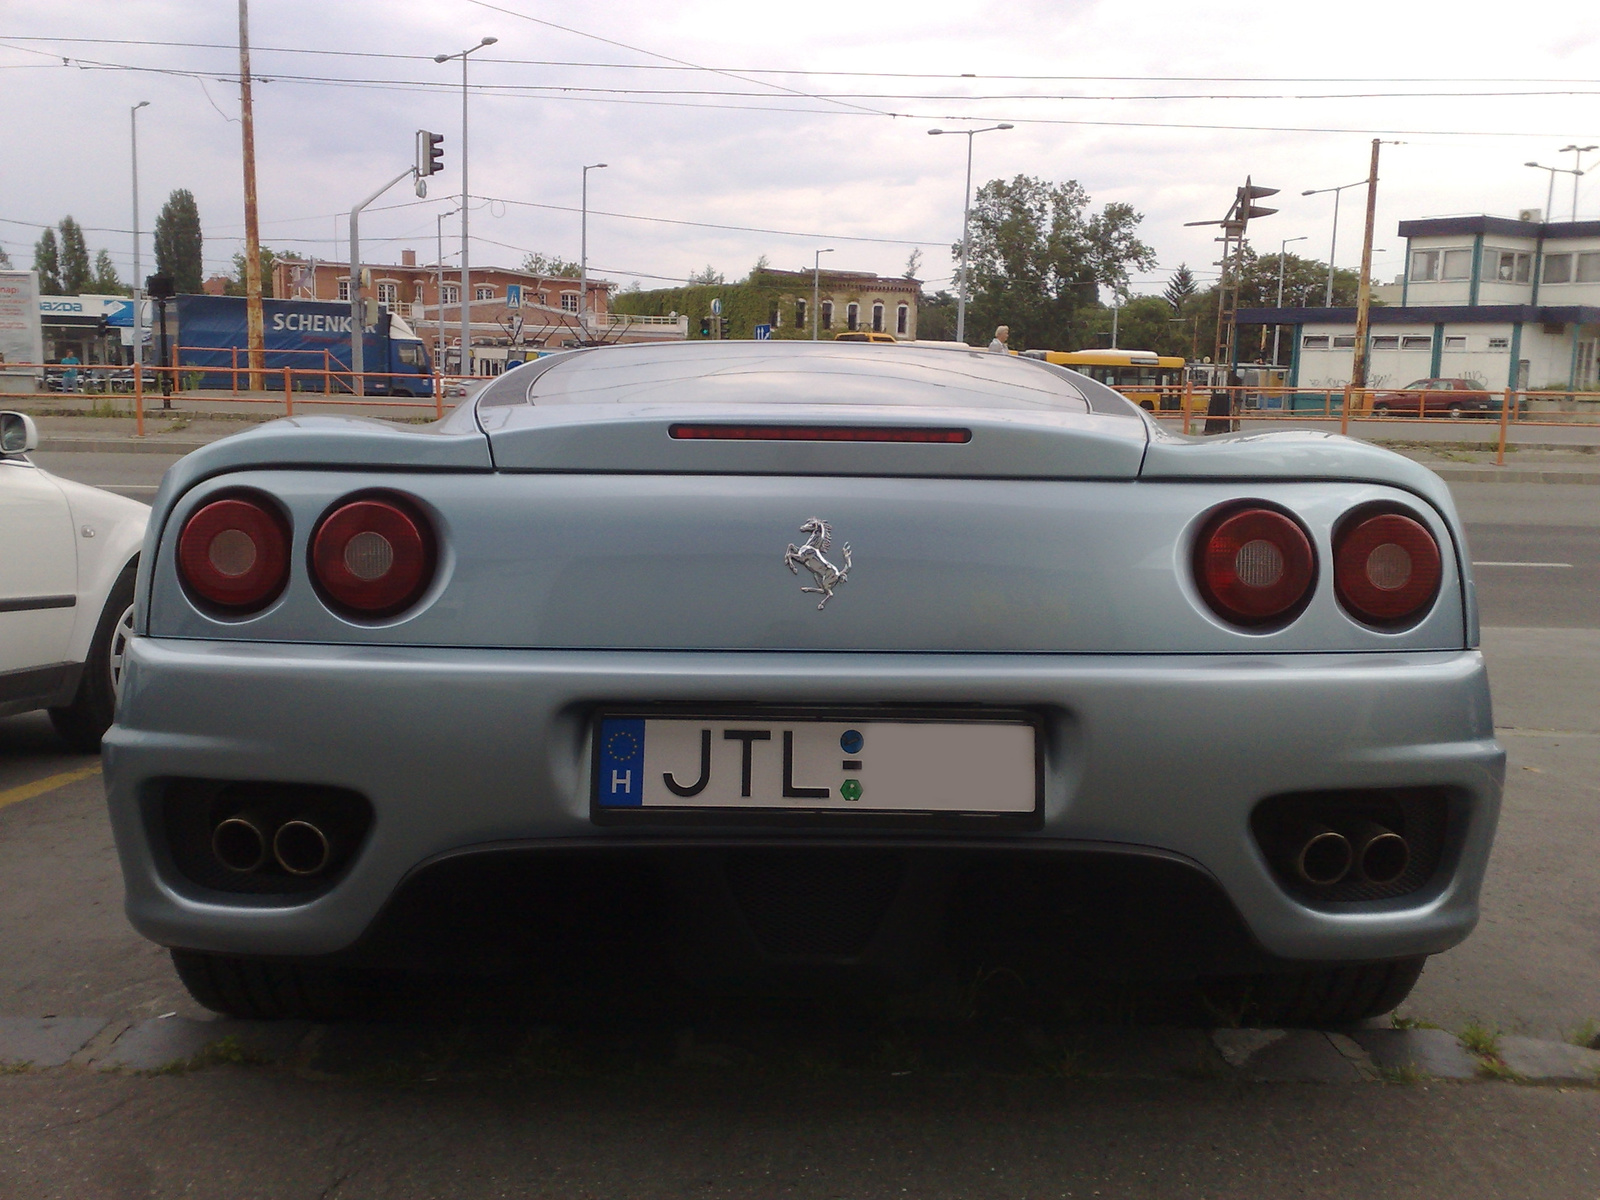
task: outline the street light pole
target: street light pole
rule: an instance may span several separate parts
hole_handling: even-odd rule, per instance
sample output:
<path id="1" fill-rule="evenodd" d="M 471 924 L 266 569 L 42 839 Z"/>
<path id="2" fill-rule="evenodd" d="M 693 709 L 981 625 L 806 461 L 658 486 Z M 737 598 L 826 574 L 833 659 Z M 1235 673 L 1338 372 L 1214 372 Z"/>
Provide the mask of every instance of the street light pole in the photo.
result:
<path id="1" fill-rule="evenodd" d="M 973 140 L 977 134 L 993 131 L 1013 129 L 1013 124 L 1003 123 L 992 126 L 969 130 L 946 130 L 938 128 L 927 130 L 930 137 L 946 134 L 963 134 L 968 137 L 968 144 L 963 213 L 963 226 L 959 275 L 956 341 L 965 342 L 965 317 L 968 276 L 970 210 Z"/>
<path id="2" fill-rule="evenodd" d="M 442 221 L 455 214 L 457 210 L 451 210 L 436 216 L 436 268 L 437 272 L 436 347 L 435 370 L 442 373 L 444 358 L 444 302 L 443 297 L 444 275 L 444 257 L 442 247 Z"/>
<path id="3" fill-rule="evenodd" d="M 461 311 L 461 352 L 460 375 L 470 374 L 470 307 L 469 224 L 470 204 L 468 165 L 468 56 L 476 50 L 496 43 L 498 39 L 487 35 L 476 45 L 454 54 L 435 55 L 435 63 L 443 63 L 458 57 L 462 63 L 462 137 L 461 142 L 462 198 L 460 213 L 462 218 Z"/>
<path id="4" fill-rule="evenodd" d="M 132 176 L 133 279 L 132 284 L 133 308 L 133 356 L 135 364 L 143 364 L 143 339 L 142 280 L 140 274 L 139 196 L 137 160 L 137 111 L 150 105 L 148 101 L 142 101 L 130 108 Z"/>
<path id="5" fill-rule="evenodd" d="M 1575 155 L 1573 173 L 1574 180 L 1573 184 L 1572 221 L 1576 222 L 1577 216 L 1579 181 L 1584 172 L 1581 169 L 1581 154 L 1600 149 L 1600 145 L 1579 146 L 1574 143 L 1562 148 L 1560 153 L 1571 152 Z"/>
<path id="6" fill-rule="evenodd" d="M 812 312 L 812 318 L 813 332 L 811 340 L 815 341 L 819 340 L 820 299 L 820 254 L 833 252 L 833 248 L 817 249 L 814 258 L 814 278 Z"/>
<path id="7" fill-rule="evenodd" d="M 590 170 L 607 168 L 608 164 L 604 162 L 582 166 L 582 204 L 580 266 L 580 311 L 579 315 L 580 331 L 584 340 L 588 339 L 587 240 L 587 175 Z"/>
<path id="8" fill-rule="evenodd" d="M 1333 215 L 1333 226 L 1325 300 L 1325 307 L 1332 307 L 1335 273 L 1335 256 L 1336 252 L 1339 203 L 1342 191 L 1348 188 L 1364 185 L 1367 181 L 1363 180 L 1354 183 L 1331 188 L 1315 189 L 1301 192 L 1304 197 L 1331 192 L 1335 195 L 1335 201 Z"/>
<path id="9" fill-rule="evenodd" d="M 1280 258 L 1276 300 L 1276 307 L 1282 309 L 1285 275 L 1285 251 L 1288 243 L 1307 239 L 1306 235 L 1281 240 L 1280 248 Z M 1273 346 L 1272 365 L 1276 368 L 1279 364 L 1279 342 L 1281 327 L 1275 323 L 1273 333 Z"/>

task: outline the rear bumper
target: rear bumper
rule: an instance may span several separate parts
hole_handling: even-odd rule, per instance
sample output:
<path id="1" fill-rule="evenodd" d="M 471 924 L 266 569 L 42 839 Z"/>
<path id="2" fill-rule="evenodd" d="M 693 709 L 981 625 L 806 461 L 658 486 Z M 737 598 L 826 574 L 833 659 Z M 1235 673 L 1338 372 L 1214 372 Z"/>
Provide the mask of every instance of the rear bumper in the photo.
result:
<path id="1" fill-rule="evenodd" d="M 1323 655 L 1136 656 L 518 651 L 222 643 L 144 637 L 132 643 L 117 723 L 105 737 L 108 795 L 134 926 L 160 944 L 245 955 L 330 955 L 356 947 L 419 867 L 473 850 L 562 847 L 599 854 L 652 842 L 650 830 L 597 828 L 589 816 L 590 714 L 615 703 L 979 705 L 1031 709 L 1043 715 L 1046 734 L 1043 828 L 983 841 L 984 856 L 1059 850 L 1116 855 L 1157 853 L 1213 880 L 1257 944 L 1273 957 L 1320 962 L 1392 958 L 1443 951 L 1470 933 L 1497 818 L 1505 755 L 1494 739 L 1483 661 L 1477 651 Z M 308 900 L 226 894 L 196 887 L 174 869 L 156 815 L 164 780 L 176 778 L 296 782 L 350 788 L 370 799 L 375 817 L 365 841 L 338 885 Z M 1451 849 L 1429 887 L 1391 900 L 1310 908 L 1283 889 L 1250 832 L 1250 813 L 1263 798 L 1288 792 L 1401 787 L 1447 788 L 1456 815 Z M 820 828 L 802 830 L 701 829 L 686 850 L 797 843 L 935 851 L 959 846 L 959 835 Z"/>

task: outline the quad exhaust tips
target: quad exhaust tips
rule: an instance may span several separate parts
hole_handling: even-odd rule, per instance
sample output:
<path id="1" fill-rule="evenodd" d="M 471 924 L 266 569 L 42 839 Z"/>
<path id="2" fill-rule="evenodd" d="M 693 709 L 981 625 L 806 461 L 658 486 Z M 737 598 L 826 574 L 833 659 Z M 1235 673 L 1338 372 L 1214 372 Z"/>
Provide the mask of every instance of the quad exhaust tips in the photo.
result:
<path id="1" fill-rule="evenodd" d="M 1410 863 L 1410 849 L 1405 839 L 1387 828 L 1369 821 L 1360 823 L 1353 830 L 1353 838 L 1323 825 L 1314 825 L 1307 830 L 1294 855 L 1292 864 L 1296 876 L 1306 883 L 1319 888 L 1332 887 L 1352 875 L 1361 882 L 1382 885 L 1394 883 L 1404 874 Z"/>
<path id="2" fill-rule="evenodd" d="M 324 831 L 312 822 L 302 819 L 283 821 L 268 838 L 267 825 L 252 813 L 239 813 L 220 821 L 213 831 L 211 842 L 214 857 L 229 871 L 239 874 L 252 874 L 267 865 L 269 848 L 272 861 L 287 874 L 300 877 L 314 876 L 325 870 L 332 860 L 332 843 Z"/>

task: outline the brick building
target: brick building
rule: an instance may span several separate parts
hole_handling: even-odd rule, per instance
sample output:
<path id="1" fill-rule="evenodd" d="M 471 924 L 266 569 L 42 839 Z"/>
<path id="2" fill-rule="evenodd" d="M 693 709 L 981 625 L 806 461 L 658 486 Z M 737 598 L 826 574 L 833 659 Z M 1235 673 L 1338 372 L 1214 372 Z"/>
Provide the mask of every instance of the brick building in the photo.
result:
<path id="1" fill-rule="evenodd" d="M 467 373 L 496 374 L 527 351 L 597 343 L 681 339 L 687 322 L 614 317 L 610 311 L 611 283 L 601 279 L 588 279 L 588 313 L 581 314 L 579 279 L 545 276 L 508 268 L 485 266 L 471 269 L 473 296 L 469 302 L 473 364 Z M 418 264 L 415 250 L 403 250 L 400 264 L 366 265 L 375 301 L 404 316 L 418 334 L 434 346 L 436 358 L 451 372 L 458 370 L 461 313 L 460 268 L 445 268 L 442 285 L 437 265 Z M 281 298 L 349 301 L 349 263 L 279 259 L 273 266 L 274 294 Z"/>

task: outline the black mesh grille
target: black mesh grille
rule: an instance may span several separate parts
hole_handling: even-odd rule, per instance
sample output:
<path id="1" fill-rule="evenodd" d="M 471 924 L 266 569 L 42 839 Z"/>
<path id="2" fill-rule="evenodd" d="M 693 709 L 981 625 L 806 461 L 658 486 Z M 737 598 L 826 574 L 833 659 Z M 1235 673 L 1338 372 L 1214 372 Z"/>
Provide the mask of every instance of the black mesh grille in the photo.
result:
<path id="1" fill-rule="evenodd" d="M 754 851 L 730 854 L 725 861 L 725 872 L 730 891 L 764 952 L 776 957 L 848 958 L 861 955 L 882 923 L 902 885 L 905 872 L 904 856 L 894 851 L 809 849 L 804 851 Z"/>
<path id="2" fill-rule="evenodd" d="M 1300 899 L 1313 903 L 1377 901 L 1410 894 L 1427 886 L 1439 869 L 1447 842 L 1449 819 L 1448 794 L 1440 788 L 1358 790 L 1290 795 L 1271 798 L 1259 805 L 1252 819 L 1253 830 L 1284 886 Z M 1323 825 L 1352 837 L 1361 822 L 1372 822 L 1405 837 L 1410 854 L 1406 871 L 1388 884 L 1363 881 L 1354 870 L 1337 884 L 1320 887 L 1307 884 L 1293 870 L 1294 855 L 1308 825 Z"/>

